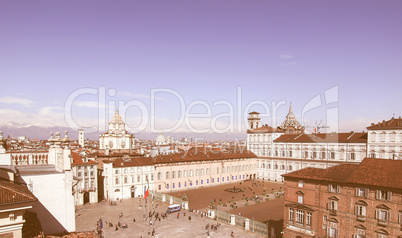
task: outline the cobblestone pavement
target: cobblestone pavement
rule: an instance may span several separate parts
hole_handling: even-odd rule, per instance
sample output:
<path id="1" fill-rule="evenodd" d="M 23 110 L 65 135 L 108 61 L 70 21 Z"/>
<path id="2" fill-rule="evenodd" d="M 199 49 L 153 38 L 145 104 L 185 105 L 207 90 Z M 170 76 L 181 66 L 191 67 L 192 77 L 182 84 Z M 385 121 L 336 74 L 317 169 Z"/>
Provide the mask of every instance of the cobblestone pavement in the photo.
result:
<path id="1" fill-rule="evenodd" d="M 167 218 L 156 221 L 154 226 L 143 220 L 144 212 L 148 213 L 148 208 L 151 209 L 150 206 L 144 207 L 144 199 L 135 198 L 123 200 L 122 202 L 118 201 L 116 206 L 111 206 L 105 201 L 95 204 L 88 204 L 81 206 L 77 206 L 78 212 L 76 212 L 76 231 L 90 231 L 96 229 L 97 219 L 102 218 L 104 222 L 103 234 L 105 238 L 114 237 L 131 237 L 135 238 L 144 237 L 152 237 L 148 234 L 148 230 L 155 229 L 155 237 L 163 238 L 168 237 L 186 238 L 191 237 L 207 237 L 205 226 L 208 224 L 216 224 L 217 221 L 198 215 L 185 211 L 179 211 L 179 218 L 177 218 L 177 212 L 170 214 Z M 263 237 L 252 232 L 243 230 L 239 228 L 220 222 L 221 226 L 215 231 L 210 231 L 210 237 L 230 237 L 232 230 L 235 237 L 248 237 L 246 238 Z M 128 228 L 115 231 L 115 227 L 110 227 L 105 224 L 105 221 L 110 222 L 114 225 L 120 222 L 128 225 Z M 168 207 L 167 203 L 160 202 L 155 211 L 160 213 L 164 213 Z M 123 216 L 119 218 L 121 211 Z M 142 208 L 139 207 L 141 201 Z M 191 220 L 187 219 L 190 215 Z M 185 217 L 184 212 L 187 212 Z M 134 217 L 136 221 L 133 221 Z"/>

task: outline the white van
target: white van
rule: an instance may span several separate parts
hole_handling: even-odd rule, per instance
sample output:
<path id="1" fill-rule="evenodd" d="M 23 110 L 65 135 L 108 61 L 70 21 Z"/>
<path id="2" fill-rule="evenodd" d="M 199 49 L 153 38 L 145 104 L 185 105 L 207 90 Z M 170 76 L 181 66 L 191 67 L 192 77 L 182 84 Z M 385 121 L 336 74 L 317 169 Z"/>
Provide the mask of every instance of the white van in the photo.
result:
<path id="1" fill-rule="evenodd" d="M 178 204 L 172 204 L 174 205 L 169 205 L 168 210 L 167 208 L 166 213 L 170 214 L 171 213 L 176 211 L 180 211 L 181 210 L 181 206 Z"/>

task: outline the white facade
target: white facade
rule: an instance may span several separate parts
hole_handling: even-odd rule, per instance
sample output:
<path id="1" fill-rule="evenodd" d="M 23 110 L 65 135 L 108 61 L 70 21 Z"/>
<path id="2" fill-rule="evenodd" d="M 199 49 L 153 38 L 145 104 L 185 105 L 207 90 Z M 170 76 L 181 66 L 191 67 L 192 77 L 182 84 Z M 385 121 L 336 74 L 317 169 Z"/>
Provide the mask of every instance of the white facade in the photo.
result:
<path id="1" fill-rule="evenodd" d="M 366 157 L 372 157 L 388 159 L 398 159 L 402 158 L 402 119 L 397 119 L 393 118 L 389 121 L 384 121 L 375 125 L 370 126 L 367 133 L 363 132 L 308 134 L 286 134 L 274 128 L 265 126 L 247 131 L 247 148 L 258 156 L 257 162 L 258 166 L 257 170 L 258 178 L 280 181 L 283 181 L 282 174 L 308 167 L 325 168 L 342 163 L 359 163 Z"/>
<path id="2" fill-rule="evenodd" d="M 376 158 L 393 159 L 402 159 L 402 121 L 401 117 L 397 118 L 392 118 L 388 121 L 383 121 L 376 124 L 373 123 L 371 126 L 367 127 L 368 131 L 368 157 Z"/>
<path id="3" fill-rule="evenodd" d="M 97 174 L 98 172 L 97 167 L 98 163 L 96 161 L 83 157 L 76 153 L 73 153 L 73 157 L 72 170 L 73 174 L 78 180 L 73 187 L 73 192 L 75 203 L 75 205 L 82 205 L 88 203 L 98 203 L 98 178 Z"/>
<path id="4" fill-rule="evenodd" d="M 182 162 L 177 162 L 166 164 L 162 163 L 160 164 L 156 164 L 155 175 L 155 187 L 157 192 L 172 192 L 182 190 L 192 189 L 210 186 L 214 186 L 229 183 L 237 182 L 255 177 L 257 165 L 254 158 L 235 158 L 237 159 L 217 160 L 194 161 Z"/>
<path id="5" fill-rule="evenodd" d="M 104 181 L 104 197 L 109 200 L 116 200 L 144 196 L 145 191 L 149 182 L 149 190 L 154 190 L 154 168 L 153 164 L 145 165 L 134 165 L 127 161 L 127 163 L 120 159 L 118 159 L 113 162 L 104 161 L 103 171 Z M 141 160 L 145 160 L 148 158 L 138 158 Z"/>
<path id="6" fill-rule="evenodd" d="M 116 110 L 115 114 L 109 124 L 109 128 L 107 132 L 103 134 L 99 135 L 100 149 L 121 150 L 130 150 L 134 149 L 134 144 L 135 142 L 133 134 L 129 134 L 125 129 L 125 124 L 117 110 Z"/>

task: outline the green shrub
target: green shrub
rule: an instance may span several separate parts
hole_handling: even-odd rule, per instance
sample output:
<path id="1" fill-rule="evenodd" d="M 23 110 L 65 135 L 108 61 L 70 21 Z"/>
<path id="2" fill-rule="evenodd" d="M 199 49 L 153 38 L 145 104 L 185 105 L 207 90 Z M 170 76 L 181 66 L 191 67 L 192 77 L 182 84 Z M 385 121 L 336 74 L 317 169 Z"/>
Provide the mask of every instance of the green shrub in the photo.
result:
<path id="1" fill-rule="evenodd" d="M 245 202 L 245 206 L 248 206 L 250 204 L 246 203 Z"/>

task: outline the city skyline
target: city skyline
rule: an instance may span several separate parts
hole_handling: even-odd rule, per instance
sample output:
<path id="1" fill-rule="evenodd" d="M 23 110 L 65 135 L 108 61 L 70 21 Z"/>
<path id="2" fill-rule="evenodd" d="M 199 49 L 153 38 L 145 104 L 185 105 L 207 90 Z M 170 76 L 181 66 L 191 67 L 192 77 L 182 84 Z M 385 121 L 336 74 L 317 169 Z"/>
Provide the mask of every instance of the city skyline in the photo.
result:
<path id="1" fill-rule="evenodd" d="M 210 129 L 214 117 L 230 112 L 229 106 L 213 104 L 223 101 L 233 107 L 233 130 L 225 130 L 231 122 L 226 116 L 218 119 L 214 123 L 224 133 L 245 134 L 246 125 L 239 127 L 239 121 L 245 121 L 247 113 L 254 110 L 264 113 L 264 108 L 257 105 L 247 108 L 248 103 L 261 101 L 269 106 L 270 115 L 263 118 L 262 123 L 277 126 L 285 119 L 291 101 L 297 120 L 310 127 L 321 120 L 327 125 L 327 110 L 337 108 L 337 115 L 332 128 L 340 131 L 363 130 L 372 123 L 401 116 L 402 110 L 394 105 L 402 99 L 400 92 L 402 71 L 402 31 L 396 23 L 402 21 L 400 11 L 402 4 L 398 1 L 379 2 L 375 1 L 344 1 L 335 3 L 286 1 L 276 2 L 205 1 L 199 2 L 180 1 L 151 3 L 132 1 L 113 3 L 94 1 L 71 1 L 67 3 L 50 1 L 27 2 L 22 5 L 9 1 L 0 4 L 0 28 L 2 32 L 0 48 L 0 74 L 3 91 L 0 101 L 1 126 L 9 125 L 66 126 L 65 109 L 71 106 L 72 116 L 80 127 L 98 127 L 98 132 L 103 132 L 116 107 L 106 107 L 119 103 L 137 102 L 151 112 L 151 102 L 155 102 L 155 132 L 166 130 L 181 120 L 180 115 L 194 103 L 200 103 L 192 108 L 191 113 L 211 113 L 205 118 L 189 119 L 196 129 Z M 122 116 L 135 133 L 143 116 L 138 108 L 131 107 Z M 71 95 L 83 89 L 91 89 L 93 93 L 79 94 L 70 106 L 66 104 Z M 304 114 L 303 109 L 313 100 L 319 100 L 321 105 Z M 192 133 L 184 122 L 174 132 Z M 327 91 L 335 95 L 328 104 Z M 151 100 L 153 90 L 161 90 Z M 215 133 L 220 130 L 211 130 L 206 133 Z M 179 104 L 182 98 L 185 108 Z M 150 132 L 147 124 L 144 132 Z"/>

